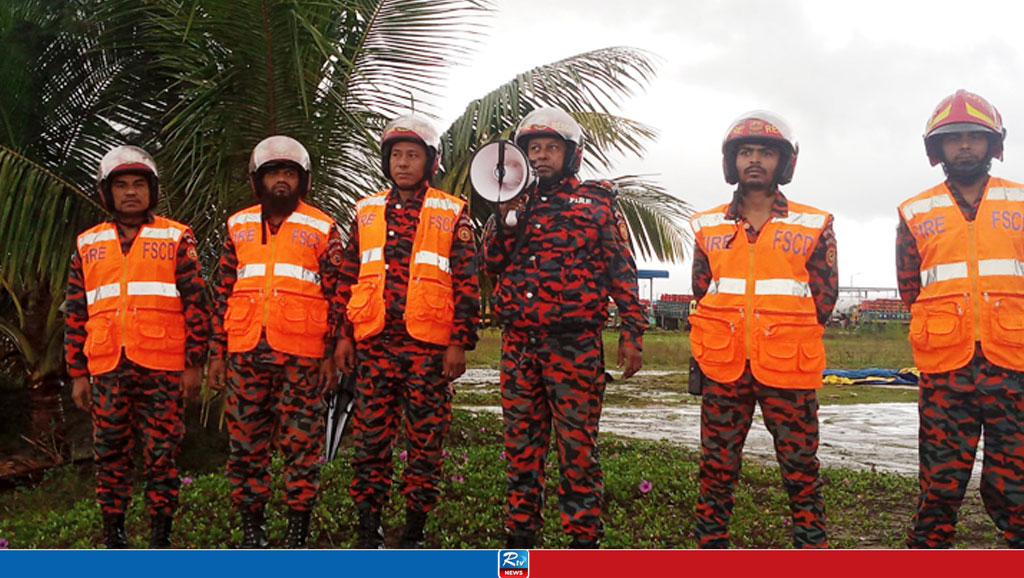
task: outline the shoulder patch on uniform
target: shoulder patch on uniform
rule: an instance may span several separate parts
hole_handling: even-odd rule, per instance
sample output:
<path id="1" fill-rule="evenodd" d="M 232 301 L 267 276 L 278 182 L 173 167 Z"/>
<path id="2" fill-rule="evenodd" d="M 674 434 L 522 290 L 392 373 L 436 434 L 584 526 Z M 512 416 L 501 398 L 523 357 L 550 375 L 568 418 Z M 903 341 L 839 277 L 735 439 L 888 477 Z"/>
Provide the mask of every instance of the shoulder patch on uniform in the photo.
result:
<path id="1" fill-rule="evenodd" d="M 836 264 L 837 254 L 837 250 L 835 246 L 832 246 L 828 248 L 826 255 L 826 261 L 828 266 L 832 267 Z"/>
<path id="2" fill-rule="evenodd" d="M 464 242 L 468 242 L 472 240 L 473 236 L 472 232 L 468 226 L 460 226 L 457 231 L 457 235 L 460 241 Z"/>
<path id="3" fill-rule="evenodd" d="M 197 251 L 195 247 L 189 246 L 186 253 L 188 258 L 192 260 L 198 260 L 198 255 Z"/>

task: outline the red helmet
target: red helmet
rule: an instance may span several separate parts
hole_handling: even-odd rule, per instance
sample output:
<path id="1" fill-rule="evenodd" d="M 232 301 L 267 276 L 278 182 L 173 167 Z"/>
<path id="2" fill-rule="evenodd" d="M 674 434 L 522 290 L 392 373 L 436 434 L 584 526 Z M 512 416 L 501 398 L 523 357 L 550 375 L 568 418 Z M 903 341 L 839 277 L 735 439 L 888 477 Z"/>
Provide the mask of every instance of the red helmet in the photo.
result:
<path id="1" fill-rule="evenodd" d="M 939 139 L 933 137 L 943 134 L 962 132 L 984 132 L 990 135 L 989 155 L 1002 161 L 1003 157 L 1003 143 L 1006 133 L 1001 117 L 997 109 L 979 95 L 960 89 L 940 102 L 928 120 L 924 137 L 926 151 L 932 167 L 944 161 Z"/>
<path id="2" fill-rule="evenodd" d="M 150 194 L 150 202 L 147 210 L 156 206 L 159 195 L 159 186 L 158 173 L 155 161 L 151 155 L 144 150 L 136 146 L 125 145 L 116 147 L 108 152 L 101 160 L 97 174 L 97 181 L 100 200 L 104 207 L 112 211 L 114 207 L 110 187 L 110 179 L 115 176 L 126 173 L 140 174 L 145 176 L 149 182 Z"/>
<path id="3" fill-rule="evenodd" d="M 571 176 L 576 174 L 580 168 L 585 140 L 582 128 L 570 115 L 561 109 L 545 107 L 533 110 L 522 119 L 515 133 L 515 143 L 524 151 L 528 150 L 528 141 L 532 138 L 542 136 L 559 137 L 567 143 L 563 167 L 563 176 Z"/>
<path id="4" fill-rule="evenodd" d="M 260 173 L 276 166 L 287 165 L 293 166 L 300 170 L 299 194 L 304 196 L 311 190 L 311 162 L 309 154 L 303 145 L 293 138 L 282 135 L 275 135 L 264 139 L 256 145 L 251 155 L 249 166 L 250 179 L 254 194 L 259 198 L 262 186 Z"/>
<path id="5" fill-rule="evenodd" d="M 390 158 L 393 145 L 398 142 L 405 141 L 421 143 L 427 150 L 427 159 L 424 180 L 429 181 L 436 173 L 440 167 L 441 149 L 441 141 L 440 134 L 431 122 L 416 114 L 409 114 L 397 117 L 388 123 L 383 130 L 381 140 L 381 167 L 386 178 L 391 180 L 390 165 Z"/>
<path id="6" fill-rule="evenodd" d="M 733 185 L 740 181 L 736 161 L 737 152 L 740 144 L 753 143 L 778 146 L 780 157 L 774 180 L 777 185 L 784 185 L 790 182 L 793 176 L 798 154 L 798 145 L 788 124 L 774 113 L 757 109 L 744 114 L 732 122 L 723 140 L 722 148 L 723 156 L 723 169 L 726 182 Z"/>

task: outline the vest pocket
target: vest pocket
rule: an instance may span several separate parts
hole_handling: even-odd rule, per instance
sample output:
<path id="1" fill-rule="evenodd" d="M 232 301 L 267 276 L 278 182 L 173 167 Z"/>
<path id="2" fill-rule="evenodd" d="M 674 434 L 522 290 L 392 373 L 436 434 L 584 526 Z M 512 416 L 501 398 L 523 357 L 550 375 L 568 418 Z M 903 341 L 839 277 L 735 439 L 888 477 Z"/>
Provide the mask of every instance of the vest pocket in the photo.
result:
<path id="1" fill-rule="evenodd" d="M 179 351 L 183 347 L 185 340 L 184 318 L 182 313 L 150 310 L 139 311 L 133 317 L 138 337 L 138 345 L 140 349 L 152 351 Z"/>
<path id="2" fill-rule="evenodd" d="M 728 316 L 739 317 L 738 311 L 714 309 L 704 306 L 704 315 L 700 310 L 689 318 L 691 323 L 691 344 L 693 356 L 702 364 L 717 365 L 729 365 L 737 361 L 738 355 L 738 340 L 743 339 L 739 332 L 739 324 L 728 321 Z"/>
<path id="3" fill-rule="evenodd" d="M 1002 343 L 1015 346 L 1024 346 L 1024 298 L 1017 296 L 998 296 L 992 306 L 990 317 L 990 325 L 993 338 Z"/>
<path id="4" fill-rule="evenodd" d="M 926 351 L 935 351 L 947 348 L 961 346 L 969 337 L 964 335 L 966 328 L 963 318 L 965 310 L 958 303 L 947 300 L 940 301 L 932 300 L 917 301 L 911 306 L 912 318 L 909 331 L 909 339 L 914 347 Z"/>
<path id="5" fill-rule="evenodd" d="M 804 323 L 784 323 L 774 324 L 767 327 L 757 345 L 759 362 L 767 369 L 778 372 L 800 374 L 824 371 L 826 364 L 825 349 L 822 341 L 823 327 L 810 319 Z"/>
<path id="6" fill-rule="evenodd" d="M 114 324 L 108 317 L 96 317 L 88 320 L 85 326 L 87 334 L 84 349 L 85 354 L 89 358 L 109 356 L 118 353 L 118 347 L 113 334 L 114 330 Z"/>
<path id="7" fill-rule="evenodd" d="M 283 333 L 307 336 L 321 336 L 327 331 L 327 302 L 323 299 L 293 294 L 280 294 L 275 298 L 279 313 L 278 315 L 271 316 L 271 322 L 275 328 Z"/>
<path id="8" fill-rule="evenodd" d="M 242 294 L 228 297 L 227 302 L 227 309 L 224 319 L 224 328 L 227 333 L 235 335 L 243 335 L 248 332 L 255 310 L 255 304 L 250 296 Z"/>
<path id="9" fill-rule="evenodd" d="M 418 321 L 426 321 L 442 323 L 451 323 L 454 317 L 453 294 L 453 288 L 434 282 L 418 282 L 410 289 L 406 312 L 408 318 Z"/>
<path id="10" fill-rule="evenodd" d="M 380 314 L 383 306 L 382 300 L 376 299 L 377 283 L 369 281 L 363 281 L 352 286 L 351 295 L 346 308 L 346 314 L 350 321 L 357 324 L 374 320 Z"/>

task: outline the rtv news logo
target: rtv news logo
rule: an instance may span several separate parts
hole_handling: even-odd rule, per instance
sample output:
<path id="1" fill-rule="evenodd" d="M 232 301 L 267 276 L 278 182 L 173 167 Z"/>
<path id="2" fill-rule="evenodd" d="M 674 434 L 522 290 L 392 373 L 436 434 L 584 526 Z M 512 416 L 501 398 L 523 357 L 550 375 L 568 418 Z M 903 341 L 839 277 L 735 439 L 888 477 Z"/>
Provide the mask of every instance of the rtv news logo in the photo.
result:
<path id="1" fill-rule="evenodd" d="M 529 574 L 529 550 L 499 550 L 498 571 L 499 578 L 528 578 Z"/>

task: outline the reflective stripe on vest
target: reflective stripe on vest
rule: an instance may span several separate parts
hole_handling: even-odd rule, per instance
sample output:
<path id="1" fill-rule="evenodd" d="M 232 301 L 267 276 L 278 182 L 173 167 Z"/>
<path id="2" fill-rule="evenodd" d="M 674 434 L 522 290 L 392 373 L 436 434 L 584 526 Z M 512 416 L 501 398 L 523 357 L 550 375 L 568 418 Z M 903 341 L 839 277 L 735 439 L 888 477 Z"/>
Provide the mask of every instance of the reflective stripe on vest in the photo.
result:
<path id="1" fill-rule="evenodd" d="M 77 245 L 82 265 L 86 301 L 89 317 L 86 326 L 87 336 L 84 350 L 92 376 L 106 373 L 118 367 L 122 354 L 139 365 L 154 370 L 179 371 L 184 369 L 186 331 L 180 296 L 176 282 L 177 255 L 180 241 L 187 229 L 184 225 L 161 217 L 154 217 L 153 222 L 140 228 L 127 253 L 123 255 L 115 224 L 103 223 L 78 236 Z"/>
<path id="2" fill-rule="evenodd" d="M 458 218 L 466 206 L 464 201 L 441 191 L 428 187 L 425 193 L 413 241 L 412 256 L 409 266 L 409 284 L 406 296 L 404 323 L 409 335 L 421 341 L 448 346 L 454 326 L 454 299 L 450 259 L 451 249 Z M 389 190 L 363 199 L 357 203 L 358 243 L 361 250 L 359 280 L 352 288 L 351 296 L 346 306 L 346 315 L 353 324 L 356 341 L 361 341 L 380 333 L 385 327 L 386 309 L 383 298 L 386 275 L 384 263 L 384 250 L 387 240 L 386 210 Z"/>
<path id="3" fill-rule="evenodd" d="M 318 358 L 323 356 L 324 348 L 323 337 L 328 329 L 327 314 L 329 306 L 323 294 L 319 261 L 327 247 L 334 221 L 321 211 L 301 201 L 295 210 L 283 220 L 276 233 L 269 234 L 264 244 L 262 208 L 258 205 L 243 210 L 228 218 L 228 226 L 238 259 L 236 278 L 224 320 L 229 352 L 243 352 L 253 350 L 264 333 L 269 344 L 274 350 L 298 356 Z"/>
<path id="4" fill-rule="evenodd" d="M 909 333 L 916 365 L 924 373 L 948 372 L 966 366 L 975 354 L 976 343 L 980 341 L 985 357 L 995 365 L 1024 372 L 1024 186 L 991 176 L 977 209 L 976 220 L 968 222 L 947 185 L 941 184 L 915 196 L 900 205 L 900 213 L 914 237 L 921 259 L 921 292 L 911 307 L 912 319 Z"/>

